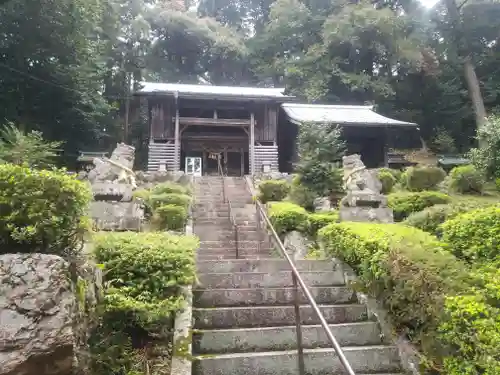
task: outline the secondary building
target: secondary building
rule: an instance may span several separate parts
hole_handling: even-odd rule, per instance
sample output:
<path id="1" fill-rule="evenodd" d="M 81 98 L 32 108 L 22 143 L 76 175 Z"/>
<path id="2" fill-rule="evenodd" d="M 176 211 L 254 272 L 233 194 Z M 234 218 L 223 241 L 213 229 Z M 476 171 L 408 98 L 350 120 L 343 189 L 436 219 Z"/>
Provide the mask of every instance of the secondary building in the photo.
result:
<path id="1" fill-rule="evenodd" d="M 148 170 L 166 169 L 171 171 L 184 170 L 189 173 L 201 175 L 218 173 L 219 162 L 228 175 L 239 175 L 278 171 L 291 172 L 297 156 L 297 135 L 301 122 L 311 122 L 342 126 L 342 136 L 346 141 L 349 153 L 359 153 L 368 168 L 387 164 L 387 149 L 393 129 L 416 129 L 416 124 L 390 119 L 374 112 L 372 106 L 301 104 L 292 96 L 285 95 L 282 88 L 264 88 L 155 83 L 145 82 L 135 95 L 139 96 L 147 103 L 149 116 L 149 137 Z"/>

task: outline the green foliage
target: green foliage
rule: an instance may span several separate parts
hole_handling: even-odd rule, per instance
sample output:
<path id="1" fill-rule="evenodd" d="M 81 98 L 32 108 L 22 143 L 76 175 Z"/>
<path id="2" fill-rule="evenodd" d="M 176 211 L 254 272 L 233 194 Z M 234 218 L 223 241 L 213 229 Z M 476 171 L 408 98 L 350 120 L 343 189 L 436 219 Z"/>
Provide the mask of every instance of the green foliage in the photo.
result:
<path id="1" fill-rule="evenodd" d="M 382 189 L 381 193 L 384 194 L 389 194 L 392 190 L 394 186 L 397 181 L 393 174 L 387 170 L 383 169 L 378 171 L 378 177 L 382 185 Z"/>
<path id="2" fill-rule="evenodd" d="M 499 373 L 500 367 L 500 263 L 490 262 L 486 264 L 477 266 L 469 275 L 473 286 L 462 295 L 448 297 L 445 304 L 445 314 L 446 318 L 439 328 L 440 338 L 451 349 L 454 355 L 444 359 L 444 367 L 446 374 L 455 375 L 467 374 L 474 375 L 487 374 L 491 375 Z"/>
<path id="3" fill-rule="evenodd" d="M 439 236 L 441 235 L 441 229 L 440 225 L 447 220 L 451 219 L 464 212 L 474 210 L 480 207 L 486 207 L 493 204 L 490 202 L 472 201 L 468 201 L 446 204 L 438 204 L 424 209 L 424 210 L 410 214 L 403 222 L 404 224 L 409 225 Z"/>
<path id="4" fill-rule="evenodd" d="M 35 168 L 49 167 L 54 163 L 58 152 L 62 142 L 49 142 L 43 139 L 41 132 L 33 131 L 26 134 L 21 131 L 13 124 L 9 123 L 0 130 L 0 162 L 9 163 L 19 165 L 26 165 Z"/>
<path id="5" fill-rule="evenodd" d="M 328 196 L 334 193 L 342 191 L 342 171 L 337 166 L 345 150 L 345 143 L 341 138 L 341 131 L 339 127 L 334 128 L 329 124 L 302 123 L 299 128 L 298 149 L 299 147 L 299 161 L 295 169 L 300 176 L 300 182 L 320 196 Z"/>
<path id="6" fill-rule="evenodd" d="M 188 216 L 186 209 L 184 207 L 170 204 L 165 204 L 167 205 L 162 205 L 157 208 L 153 216 L 153 223 L 157 228 L 159 230 L 183 230 L 185 226 Z"/>
<path id="7" fill-rule="evenodd" d="M 338 211 L 331 211 L 325 212 L 312 213 L 308 215 L 308 219 L 307 223 L 306 234 L 311 237 L 315 238 L 319 230 L 328 225 L 332 223 L 335 223 L 339 221 L 339 215 Z"/>
<path id="8" fill-rule="evenodd" d="M 27 167 L 9 164 L 0 164 L 0 246 L 3 252 L 33 252 L 63 254 L 77 250 L 89 225 L 86 215 L 90 201 L 92 196 L 88 185 L 67 174 L 65 170 L 56 170 L 50 171 L 29 169 Z"/>
<path id="9" fill-rule="evenodd" d="M 314 200 L 318 197 L 317 193 L 309 188 L 302 184 L 300 176 L 295 176 L 292 182 L 290 191 L 289 196 L 290 201 L 300 206 L 305 208 L 306 210 L 313 211 L 315 207 L 314 206 Z"/>
<path id="10" fill-rule="evenodd" d="M 442 228 L 443 240 L 449 244 L 452 252 L 459 258 L 471 262 L 487 260 L 496 260 L 500 255 L 500 206 L 496 205 L 491 207 L 484 208 L 464 213 L 442 224 Z"/>
<path id="11" fill-rule="evenodd" d="M 485 125 L 478 129 L 477 138 L 483 142 L 484 146 L 470 150 L 469 156 L 476 169 L 484 176 L 488 179 L 500 177 L 500 116 L 494 116 L 489 118 Z"/>
<path id="12" fill-rule="evenodd" d="M 259 183 L 259 189 L 260 193 L 259 195 L 259 199 L 262 203 L 266 203 L 270 201 L 280 201 L 284 200 L 290 191 L 290 187 L 289 183 L 285 180 L 267 180 Z"/>
<path id="13" fill-rule="evenodd" d="M 304 208 L 289 202 L 269 202 L 268 207 L 269 218 L 277 233 L 282 234 L 297 230 L 302 230 L 307 225 L 308 219 L 308 213 Z"/>
<path id="14" fill-rule="evenodd" d="M 403 181 L 404 185 L 408 190 L 417 192 L 427 190 L 432 190 L 437 188 L 438 184 L 444 180 L 446 176 L 446 172 L 442 169 L 437 167 L 426 166 L 424 167 L 411 167 L 406 170 L 404 174 L 405 181 Z"/>
<path id="15" fill-rule="evenodd" d="M 193 237 L 178 236 L 160 232 L 142 233 L 122 232 L 124 233 L 98 233 L 94 239 L 94 249 L 96 260 L 104 265 L 106 271 L 105 280 L 107 287 L 105 294 L 105 301 L 106 313 L 119 320 L 118 324 L 124 327 L 139 327 L 147 331 L 159 329 L 161 324 L 170 322 L 172 315 L 179 307 L 182 300 L 181 287 L 192 283 L 194 279 L 194 252 L 198 245 L 197 239 Z"/>
<path id="16" fill-rule="evenodd" d="M 432 140 L 432 146 L 433 150 L 437 153 L 444 154 L 453 154 L 457 152 L 457 149 L 455 145 L 455 141 L 453 137 L 448 130 L 441 127 L 439 127 L 436 132 L 435 136 Z"/>
<path id="17" fill-rule="evenodd" d="M 466 165 L 453 168 L 450 173 L 450 189 L 456 192 L 461 193 L 482 193 L 484 185 L 484 181 L 483 177 L 479 171 L 475 167 L 471 165 Z"/>
<path id="18" fill-rule="evenodd" d="M 161 194 L 151 194 L 149 201 L 151 206 L 154 212 L 160 205 L 175 205 L 183 207 L 186 209 L 188 208 L 191 202 L 191 197 L 187 195 L 183 194 L 173 193 L 163 193 Z"/>
<path id="19" fill-rule="evenodd" d="M 438 204 L 445 204 L 450 202 L 451 198 L 447 195 L 442 193 L 429 191 L 423 191 L 425 192 L 403 193 L 393 193 L 388 196 L 389 207 L 394 210 L 394 217 L 396 221 L 401 221 L 413 213 L 421 211 L 426 208 Z"/>
<path id="20" fill-rule="evenodd" d="M 166 182 L 154 186 L 151 190 L 151 194 L 153 195 L 174 194 L 187 195 L 191 195 L 191 192 L 189 188 L 173 182 Z"/>
<path id="21" fill-rule="evenodd" d="M 319 237 L 327 253 L 343 260 L 354 268 L 362 285 L 368 293 L 383 302 L 398 330 L 407 334 L 411 340 L 419 346 L 424 354 L 431 363 L 440 363 L 449 352 L 447 346 L 439 341 L 438 328 L 447 321 L 443 314 L 447 295 L 451 296 L 460 291 L 468 277 L 466 265 L 457 260 L 436 238 L 415 228 L 397 224 L 341 223 L 330 225 L 320 230 Z"/>
<path id="22" fill-rule="evenodd" d="M 96 260 L 104 265 L 104 284 L 106 288 L 99 325 L 92 334 L 90 345 L 92 356 L 92 369 L 94 374 L 127 375 L 139 375 L 144 373 L 146 368 L 150 368 L 151 374 L 161 374 L 152 363 L 155 357 L 159 357 L 163 362 L 168 359 L 162 358 L 167 350 L 156 350 L 161 344 L 165 345 L 171 337 L 168 333 L 173 327 L 173 318 L 182 301 L 181 288 L 191 284 L 194 279 L 194 252 L 198 245 L 197 239 L 193 237 L 177 236 L 164 233 L 98 233 L 94 239 L 94 249 Z"/>

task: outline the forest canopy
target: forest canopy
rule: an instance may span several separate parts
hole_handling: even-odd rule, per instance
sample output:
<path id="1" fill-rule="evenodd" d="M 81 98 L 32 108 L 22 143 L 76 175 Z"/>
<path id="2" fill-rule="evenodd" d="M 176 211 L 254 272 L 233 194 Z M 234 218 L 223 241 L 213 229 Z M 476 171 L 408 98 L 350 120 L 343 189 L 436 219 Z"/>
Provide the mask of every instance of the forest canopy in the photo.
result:
<path id="1" fill-rule="evenodd" d="M 322 0 L 171 0 L 1 0 L 0 8 L 0 118 L 4 124 L 12 122 L 26 131 L 39 131 L 50 140 L 63 142 L 66 159 L 74 159 L 79 149 L 103 149 L 126 136 L 128 142 L 141 142 L 141 118 L 124 134 L 124 115 L 127 101 L 135 85 L 142 81 L 264 86 L 280 86 L 307 102 L 339 104 L 373 104 L 378 112 L 402 120 L 418 123 L 424 140 L 432 142 L 447 136 L 459 151 L 465 151 L 473 145 L 477 128 L 482 126 L 487 115 L 494 114 L 500 104 L 500 2 L 493 0 L 439 0 L 433 8 L 424 7 L 419 0 L 326 1 Z"/>

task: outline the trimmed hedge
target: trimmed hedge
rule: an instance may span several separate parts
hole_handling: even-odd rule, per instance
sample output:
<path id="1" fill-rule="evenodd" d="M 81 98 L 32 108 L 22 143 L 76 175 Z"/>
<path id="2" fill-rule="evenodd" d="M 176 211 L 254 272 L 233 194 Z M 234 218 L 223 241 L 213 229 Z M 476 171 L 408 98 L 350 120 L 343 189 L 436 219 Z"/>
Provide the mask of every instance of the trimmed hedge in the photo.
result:
<path id="1" fill-rule="evenodd" d="M 308 215 L 307 211 L 302 207 L 290 202 L 269 202 L 268 207 L 268 214 L 271 222 L 278 234 L 284 234 L 296 230 L 303 230 L 306 225 L 307 225 Z"/>
<path id="2" fill-rule="evenodd" d="M 444 180 L 446 176 L 446 172 L 442 168 L 436 167 L 429 167 L 409 167 L 403 175 L 404 179 L 403 184 L 408 190 L 417 192 L 436 189 L 438 185 Z"/>
<path id="3" fill-rule="evenodd" d="M 448 356 L 456 361 L 468 361 L 454 350 L 450 340 L 445 340 L 445 335 L 458 332 L 445 310 L 448 298 L 459 294 L 468 280 L 467 266 L 445 250 L 445 246 L 434 237 L 415 228 L 397 224 L 339 223 L 330 225 L 320 230 L 319 234 L 320 240 L 326 252 L 343 260 L 354 268 L 362 284 L 368 293 L 383 302 L 399 332 L 405 332 L 412 341 L 419 346 L 432 367 L 440 368 L 444 358 Z"/>
<path id="4" fill-rule="evenodd" d="M 381 193 L 384 194 L 389 194 L 392 190 L 397 181 L 393 173 L 391 173 L 388 169 L 384 168 L 379 170 L 377 175 L 382 185 L 382 188 Z"/>
<path id="5" fill-rule="evenodd" d="M 90 227 L 90 223 L 87 217 L 89 205 L 92 195 L 88 185 L 67 174 L 65 170 L 35 170 L 22 166 L 7 164 L 0 164 L 0 253 L 31 252 L 50 253 L 60 255 L 65 255 L 76 250 L 82 240 L 85 233 Z"/>
<path id="6" fill-rule="evenodd" d="M 170 204 L 159 206 L 155 211 L 153 218 L 153 223 L 158 230 L 172 230 L 176 231 L 184 229 L 188 216 L 187 211 L 184 207 Z"/>
<path id="7" fill-rule="evenodd" d="M 394 217 L 396 221 L 401 221 L 413 213 L 421 211 L 426 208 L 439 204 L 445 204 L 450 202 L 451 198 L 447 195 L 443 193 L 428 191 L 423 192 L 407 193 L 393 193 L 388 196 L 389 207 L 391 207 L 394 211 Z"/>
<path id="8" fill-rule="evenodd" d="M 412 226 L 441 237 L 441 229 L 440 225 L 446 221 L 451 219 L 462 213 L 480 208 L 481 207 L 487 207 L 494 204 L 491 202 L 485 202 L 470 200 L 472 201 L 466 201 L 455 203 L 434 205 L 423 210 L 409 215 L 403 222 L 404 224 Z"/>
<path id="9" fill-rule="evenodd" d="M 458 258 L 463 259 L 469 262 L 489 260 L 497 260 L 500 256 L 500 206 L 495 206 L 476 210 L 464 213 L 448 221 L 441 225 L 443 240 L 450 244 L 451 250 Z"/>
<path id="10" fill-rule="evenodd" d="M 331 211 L 329 212 L 324 212 L 312 213 L 308 215 L 307 223 L 306 234 L 311 237 L 316 237 L 319 230 L 328 225 L 332 223 L 335 223 L 339 221 L 339 213 L 336 211 Z"/>
<path id="11" fill-rule="evenodd" d="M 266 203 L 272 201 L 281 201 L 285 199 L 288 194 L 290 190 L 290 184 L 285 180 L 267 180 L 260 183 L 258 187 L 260 192 L 259 199 L 262 203 Z"/>
<path id="12" fill-rule="evenodd" d="M 154 186 L 151 190 L 151 191 L 153 195 L 170 194 L 176 194 L 191 195 L 191 192 L 189 188 L 173 182 L 166 182 Z"/>
<path id="13" fill-rule="evenodd" d="M 318 197 L 317 193 L 305 186 L 301 181 L 300 176 L 295 176 L 292 181 L 291 188 L 289 194 L 289 200 L 298 205 L 310 211 L 314 211 L 314 200 Z"/>
<path id="14" fill-rule="evenodd" d="M 181 287 L 192 283 L 194 279 L 194 253 L 199 241 L 193 237 L 180 236 L 159 232 L 141 233 L 123 232 L 121 233 L 99 233 L 94 236 L 94 251 L 97 261 L 105 266 L 105 282 L 109 286 L 105 293 L 105 302 L 106 314 L 111 314 L 118 319 L 120 325 L 132 327 L 137 326 L 147 330 L 153 326 L 172 319 L 174 313 L 179 307 L 182 300 Z"/>
<path id="15" fill-rule="evenodd" d="M 450 182 L 449 186 L 451 190 L 460 193 L 482 193 L 484 186 L 485 182 L 480 172 L 471 165 L 466 165 L 464 166 L 460 166 L 452 169 L 449 176 Z"/>
<path id="16" fill-rule="evenodd" d="M 154 213 L 158 207 L 164 205 L 174 205 L 184 207 L 186 210 L 191 202 L 191 197 L 187 195 L 183 194 L 171 193 L 164 193 L 160 194 L 152 194 L 149 200 Z"/>

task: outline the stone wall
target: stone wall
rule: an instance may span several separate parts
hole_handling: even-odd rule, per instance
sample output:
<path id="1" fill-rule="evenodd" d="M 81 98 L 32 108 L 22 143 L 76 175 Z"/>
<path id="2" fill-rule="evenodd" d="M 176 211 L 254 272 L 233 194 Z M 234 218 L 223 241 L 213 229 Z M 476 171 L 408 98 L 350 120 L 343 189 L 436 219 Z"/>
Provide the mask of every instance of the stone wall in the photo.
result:
<path id="1" fill-rule="evenodd" d="M 101 281 L 100 271 L 84 259 L 71 264 L 59 256 L 35 253 L 33 254 L 8 254 L 0 255 L 0 336 L 0 375 L 88 375 L 88 358 L 87 345 L 88 334 L 94 322 L 94 312 L 100 295 Z"/>

